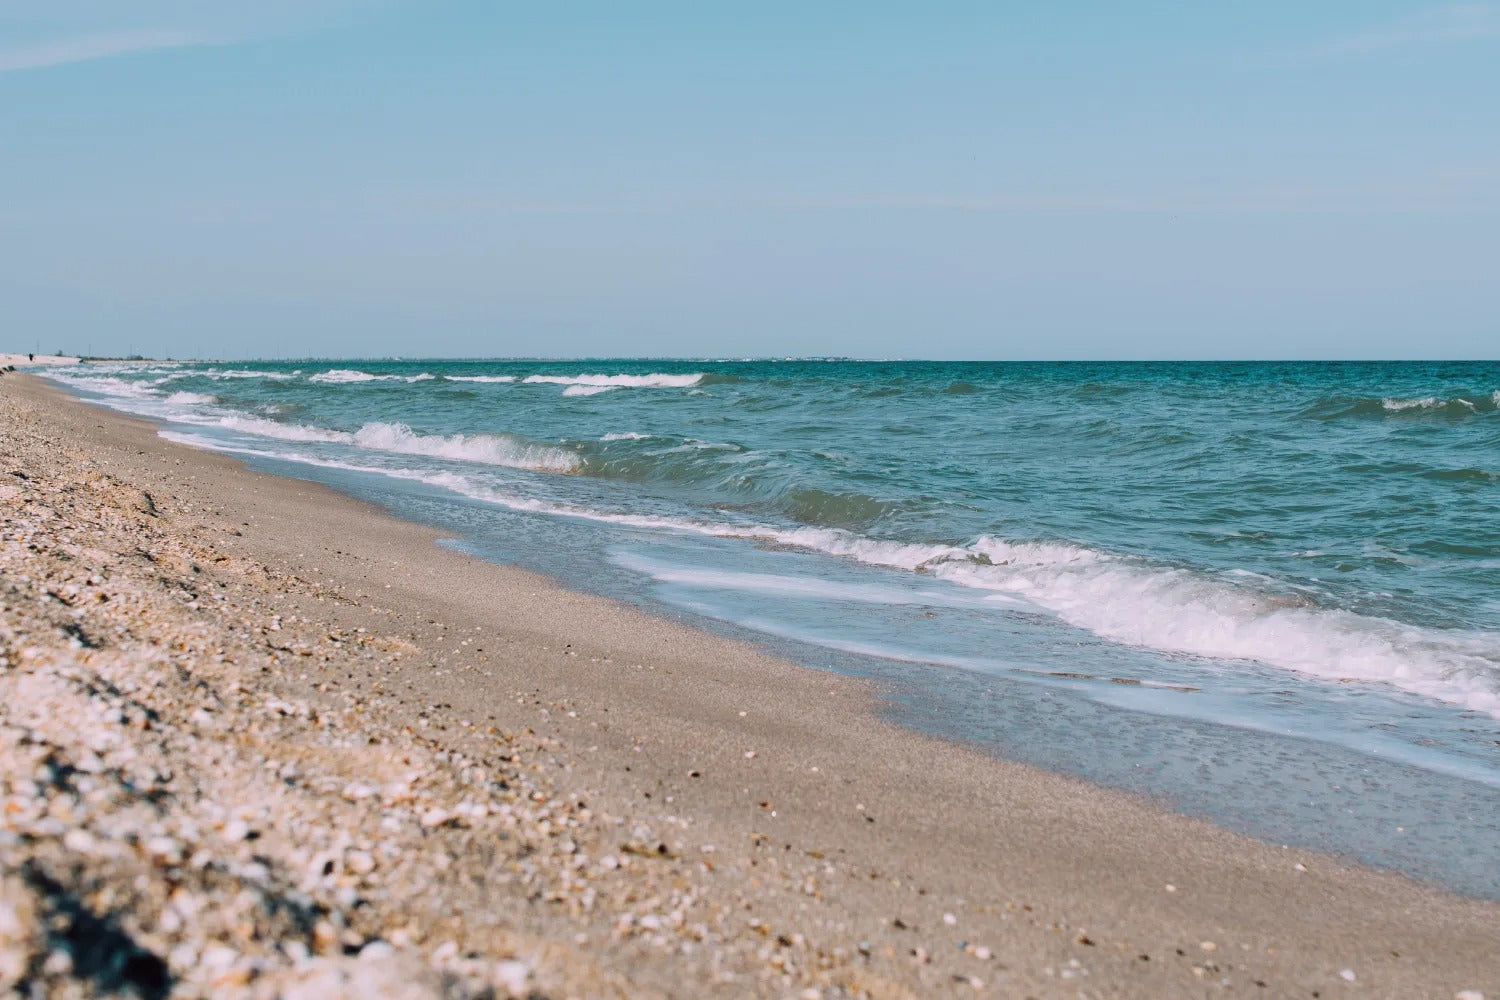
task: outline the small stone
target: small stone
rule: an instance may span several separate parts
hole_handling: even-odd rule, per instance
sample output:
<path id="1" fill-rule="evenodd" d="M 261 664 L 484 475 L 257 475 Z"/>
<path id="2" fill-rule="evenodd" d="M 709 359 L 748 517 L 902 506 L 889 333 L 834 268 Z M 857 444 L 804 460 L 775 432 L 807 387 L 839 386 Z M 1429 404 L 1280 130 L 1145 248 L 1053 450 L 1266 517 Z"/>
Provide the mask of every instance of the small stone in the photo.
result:
<path id="1" fill-rule="evenodd" d="M 315 949 L 321 953 L 332 949 L 339 943 L 336 929 L 327 920 L 320 920 L 315 925 L 313 931 L 313 941 Z"/>
<path id="2" fill-rule="evenodd" d="M 345 857 L 345 869 L 356 875 L 367 875 L 377 866 L 374 857 L 368 852 L 360 850 L 355 850 L 347 853 Z"/>
<path id="3" fill-rule="evenodd" d="M 1454 1000 L 1485 1000 L 1485 996 L 1481 991 L 1475 990 L 1461 990 L 1454 994 Z"/>
<path id="4" fill-rule="evenodd" d="M 174 838 L 167 836 L 156 836 L 146 842 L 145 847 L 147 853 L 157 858 L 170 862 L 181 861 L 181 846 Z"/>
<path id="5" fill-rule="evenodd" d="M 1217 943 L 1210 941 L 1204 941 L 1200 943 L 1200 948 L 1205 952 L 1213 952 L 1217 950 Z"/>
<path id="6" fill-rule="evenodd" d="M 499 962 L 494 969 L 493 980 L 495 987 L 504 991 L 509 997 L 522 997 L 527 995 L 531 973 L 530 967 L 524 962 L 513 960 Z"/>
<path id="7" fill-rule="evenodd" d="M 88 831 L 76 828 L 68 831 L 63 838 L 63 845 L 70 851 L 83 854 L 87 854 L 93 850 L 95 843 L 94 837 Z"/>
<path id="8" fill-rule="evenodd" d="M 1342 979 L 1348 982 L 1353 982 L 1357 979 L 1355 972 L 1351 969 L 1343 969 L 1339 974 Z"/>
<path id="9" fill-rule="evenodd" d="M 957 924 L 957 917 L 951 913 L 944 913 L 942 917 L 943 923 L 949 926 L 953 926 Z"/>
<path id="10" fill-rule="evenodd" d="M 205 949 L 202 953 L 200 963 L 203 967 L 214 970 L 226 969 L 233 965 L 239 954 L 235 949 L 222 945 L 214 945 Z"/>
<path id="11" fill-rule="evenodd" d="M 42 964 L 42 970 L 44 974 L 57 977 L 68 975 L 73 969 L 73 958 L 68 952 L 61 950 L 52 950 Z"/>
<path id="12" fill-rule="evenodd" d="M 424 828 L 432 829 L 441 827 L 447 824 L 452 820 L 452 816 L 447 810 L 440 808 L 432 808 L 423 813 L 420 819 L 420 825 Z"/>

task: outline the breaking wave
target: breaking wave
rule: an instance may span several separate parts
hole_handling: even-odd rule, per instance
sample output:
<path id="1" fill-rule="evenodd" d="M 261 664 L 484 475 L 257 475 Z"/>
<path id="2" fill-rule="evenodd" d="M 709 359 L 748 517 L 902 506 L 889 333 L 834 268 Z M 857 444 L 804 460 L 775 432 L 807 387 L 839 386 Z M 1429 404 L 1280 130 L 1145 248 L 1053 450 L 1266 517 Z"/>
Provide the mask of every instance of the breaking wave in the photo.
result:
<path id="1" fill-rule="evenodd" d="M 335 369 L 309 376 L 308 382 L 327 384 L 342 384 L 384 381 L 398 381 L 410 383 L 432 380 L 437 377 L 430 373 L 422 373 L 411 376 L 388 374 L 374 374 L 356 370 L 344 369 Z"/>
<path id="2" fill-rule="evenodd" d="M 578 466 L 578 458 L 564 449 L 535 443 L 513 435 L 485 434 L 423 435 L 400 423 L 370 422 L 351 432 L 286 423 L 251 416 L 233 415 L 220 418 L 212 423 L 231 431 L 278 440 L 349 445 L 361 449 L 547 472 L 574 472 Z"/>
<path id="3" fill-rule="evenodd" d="M 1359 416 L 1370 417 L 1409 417 L 1430 416 L 1467 417 L 1500 411 L 1500 389 L 1490 393 L 1457 394 L 1452 396 L 1390 397 L 1373 397 L 1357 398 L 1337 397 L 1321 401 L 1304 411 L 1304 415 L 1325 419 Z"/>

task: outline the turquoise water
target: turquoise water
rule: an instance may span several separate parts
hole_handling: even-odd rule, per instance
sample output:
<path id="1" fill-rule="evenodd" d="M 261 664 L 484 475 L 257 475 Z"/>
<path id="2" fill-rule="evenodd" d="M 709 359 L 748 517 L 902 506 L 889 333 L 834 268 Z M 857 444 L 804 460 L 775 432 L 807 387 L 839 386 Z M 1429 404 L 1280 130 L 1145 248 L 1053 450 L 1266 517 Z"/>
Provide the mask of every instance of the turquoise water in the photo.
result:
<path id="1" fill-rule="evenodd" d="M 53 371 L 51 377 L 97 401 L 161 419 L 167 436 L 338 485 L 450 530 L 470 548 L 621 596 L 644 595 L 661 607 L 790 649 L 811 662 L 891 678 L 924 726 L 1184 803 L 1266 835 L 1265 815 L 1288 813 L 1270 832 L 1442 879 L 1475 892 L 1500 894 L 1500 428 L 1500 363 L 993 363 L 591 360 L 330 362 L 108 366 Z M 1263 792 L 1302 764 L 1314 770 L 1341 761 L 1301 812 Z M 1075 749 L 1116 728 L 1115 743 L 1081 755 Z M 1347 823 L 1319 807 L 1339 797 Z"/>

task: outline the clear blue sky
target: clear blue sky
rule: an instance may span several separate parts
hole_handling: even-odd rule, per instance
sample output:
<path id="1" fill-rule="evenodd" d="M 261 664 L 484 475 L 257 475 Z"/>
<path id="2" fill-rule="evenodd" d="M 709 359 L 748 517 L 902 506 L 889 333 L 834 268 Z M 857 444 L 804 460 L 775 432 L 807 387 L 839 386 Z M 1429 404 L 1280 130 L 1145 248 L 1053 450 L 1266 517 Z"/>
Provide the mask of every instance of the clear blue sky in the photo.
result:
<path id="1" fill-rule="evenodd" d="M 0 8 L 0 348 L 218 356 L 831 354 L 976 358 L 1295 357 L 1495 357 L 1500 354 L 1500 3 L 1431 4 L 1352 0 L 1306 3 L 731 3 L 269 0 L 257 4 L 172 0 L 7 0 Z"/>

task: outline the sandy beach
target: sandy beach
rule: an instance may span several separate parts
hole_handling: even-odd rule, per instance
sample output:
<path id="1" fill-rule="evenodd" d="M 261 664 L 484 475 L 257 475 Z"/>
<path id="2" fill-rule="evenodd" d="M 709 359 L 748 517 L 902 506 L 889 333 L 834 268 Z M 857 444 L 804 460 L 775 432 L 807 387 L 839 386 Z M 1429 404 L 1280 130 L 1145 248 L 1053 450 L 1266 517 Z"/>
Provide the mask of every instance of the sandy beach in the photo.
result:
<path id="1" fill-rule="evenodd" d="M 29 375 L 0 377 L 0 588 L 0 770 L 6 797 L 0 831 L 0 994 L 62 996 L 523 996 L 1476 997 L 1500 994 L 1499 905 L 1232 834 L 1133 797 L 914 734 L 882 720 L 880 691 L 439 546 L 435 533 L 313 484 L 254 473 L 230 458 L 165 443 L 150 424 L 82 404 Z"/>
<path id="2" fill-rule="evenodd" d="M 48 366 L 80 363 L 80 358 L 57 355 L 44 355 L 21 353 L 6 353 L 0 352 L 0 367 L 13 366 L 19 368 Z"/>

